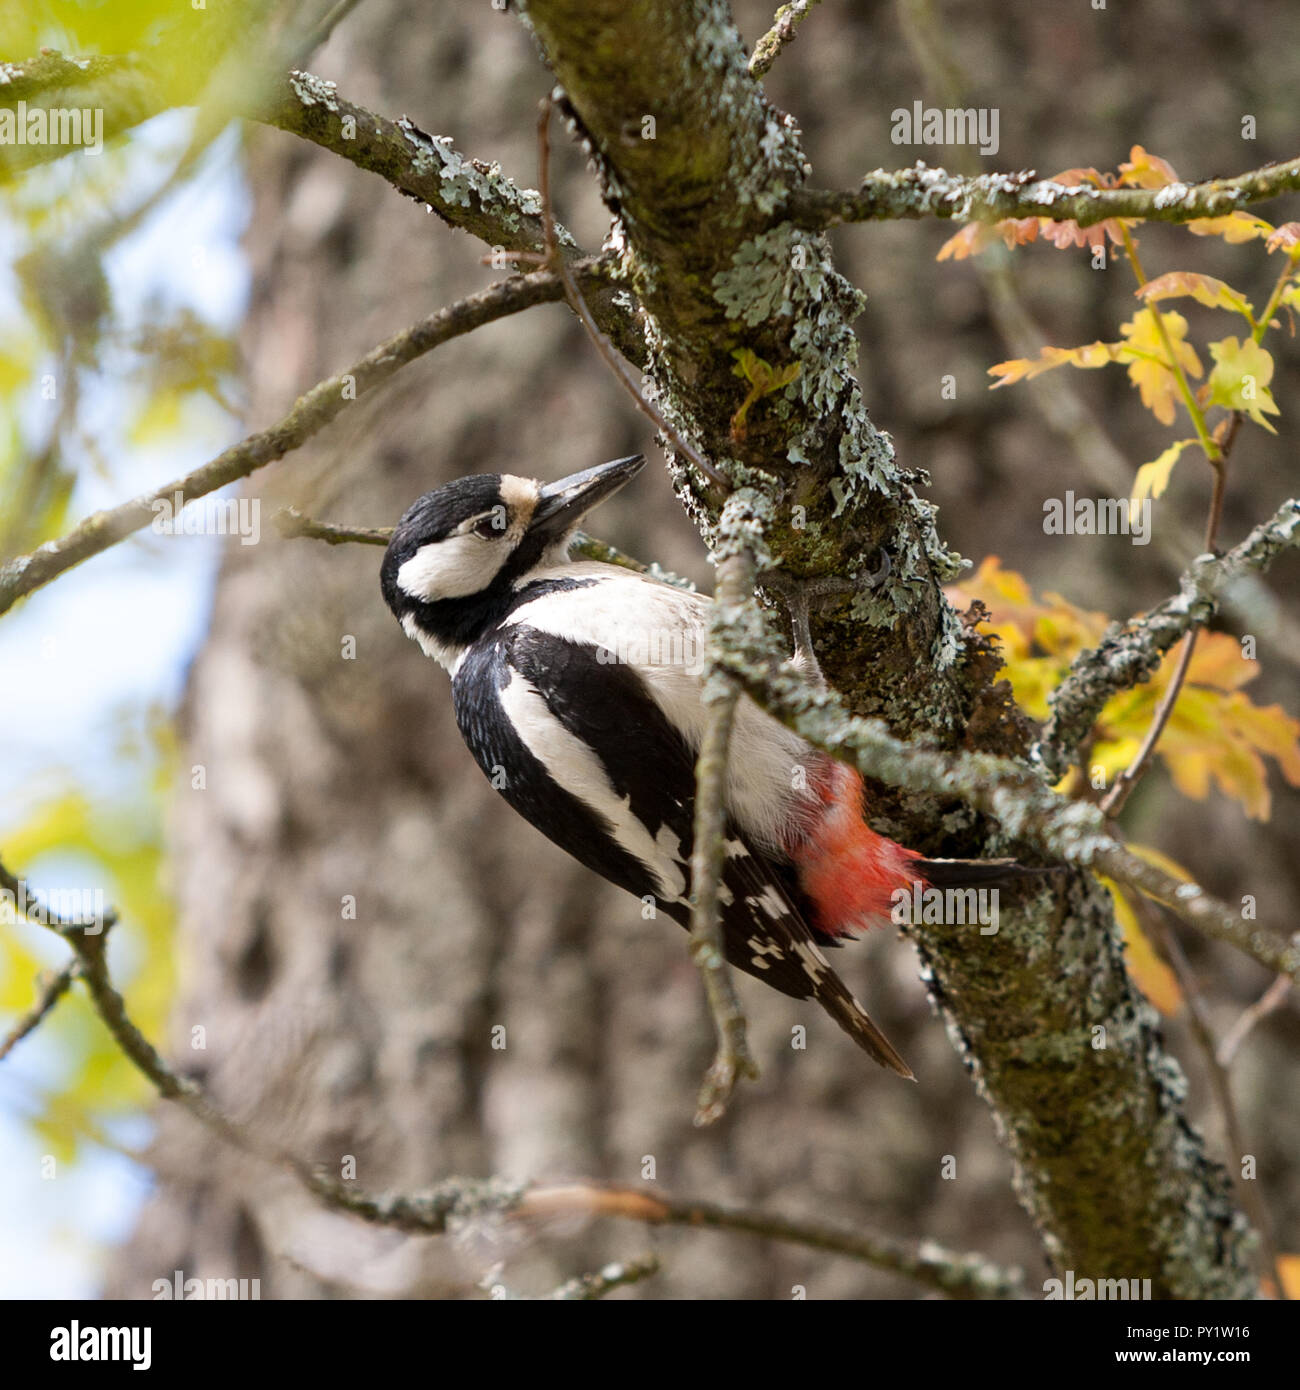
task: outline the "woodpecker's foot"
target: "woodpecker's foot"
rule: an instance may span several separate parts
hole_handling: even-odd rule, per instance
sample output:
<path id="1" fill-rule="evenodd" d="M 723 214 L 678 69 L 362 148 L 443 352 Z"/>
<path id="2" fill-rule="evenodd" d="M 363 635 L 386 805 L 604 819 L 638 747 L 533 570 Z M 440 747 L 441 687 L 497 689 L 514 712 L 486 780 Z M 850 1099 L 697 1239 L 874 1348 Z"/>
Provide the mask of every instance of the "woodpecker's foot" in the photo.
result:
<path id="1" fill-rule="evenodd" d="M 852 593 L 856 586 L 849 580 L 836 576 L 822 576 L 809 579 L 794 578 L 779 571 L 763 575 L 760 582 L 780 595 L 786 607 L 791 623 L 793 647 L 792 663 L 820 686 L 825 686 L 826 682 L 815 653 L 811 634 L 810 613 L 813 602 Z"/>
<path id="2" fill-rule="evenodd" d="M 743 1033 L 736 1037 L 727 1037 L 720 1045 L 713 1061 L 703 1080 L 697 1101 L 697 1109 L 693 1123 L 698 1127 L 705 1127 L 713 1123 L 724 1114 L 737 1082 L 743 1078 L 758 1079 L 759 1071 L 748 1050 Z"/>

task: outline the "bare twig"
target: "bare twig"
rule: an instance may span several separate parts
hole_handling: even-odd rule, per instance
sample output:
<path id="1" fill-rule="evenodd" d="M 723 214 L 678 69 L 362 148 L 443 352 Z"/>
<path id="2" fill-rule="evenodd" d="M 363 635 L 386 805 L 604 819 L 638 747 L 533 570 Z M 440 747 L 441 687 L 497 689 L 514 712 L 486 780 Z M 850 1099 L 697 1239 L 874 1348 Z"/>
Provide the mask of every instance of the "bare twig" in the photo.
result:
<path id="1" fill-rule="evenodd" d="M 1257 1024 L 1281 1006 L 1290 993 L 1293 982 L 1287 975 L 1278 975 L 1257 1001 L 1246 1008 L 1220 1041 L 1217 1052 L 1218 1062 L 1225 1068 L 1231 1065 L 1243 1043 Z"/>
<path id="2" fill-rule="evenodd" d="M 606 1265 L 598 1271 L 581 1275 L 562 1284 L 545 1296 L 548 1301 L 589 1301 L 599 1299 L 619 1288 L 640 1282 L 658 1273 L 661 1267 L 658 1258 L 649 1252 L 631 1260 Z"/>
<path id="3" fill-rule="evenodd" d="M 723 1115 L 737 1079 L 759 1075 L 747 1045 L 745 1016 L 735 991 L 725 953 L 719 910 L 719 892 L 725 860 L 726 828 L 725 796 L 730 738 L 741 688 L 730 675 L 711 669 L 704 695 L 708 716 L 696 768 L 696 794 L 691 872 L 693 895 L 690 952 L 701 974 L 718 1035 L 717 1051 L 700 1092 L 695 1124 L 706 1125 Z M 742 549 L 719 560 L 714 601 L 715 610 L 743 604 L 752 599 L 755 567 L 752 555 Z"/>
<path id="4" fill-rule="evenodd" d="M 777 642 L 741 620 L 713 632 L 719 661 L 732 671 L 753 699 L 817 747 L 856 766 L 867 777 L 913 792 L 959 797 L 976 809 L 994 817 L 1014 839 L 1036 847 L 1050 858 L 1099 871 L 1163 903 L 1195 928 L 1248 954 L 1271 971 L 1294 976 L 1300 969 L 1300 949 L 1242 919 L 1241 914 L 1194 883 L 1183 882 L 1132 853 L 1114 834 L 1097 807 L 1057 795 L 1035 771 L 1013 761 L 982 753 L 950 753 L 898 739 L 881 720 L 849 715 L 836 693 L 816 686 L 786 662 Z"/>
<path id="5" fill-rule="evenodd" d="M 794 40 L 797 30 L 812 8 L 820 0 L 791 0 L 791 3 L 781 5 L 775 13 L 773 25 L 757 42 L 749 62 L 749 74 L 758 80 L 769 71 L 782 49 Z"/>
<path id="6" fill-rule="evenodd" d="M 655 1224 L 740 1231 L 849 1257 L 897 1273 L 952 1297 L 963 1299 L 1003 1299 L 1024 1297 L 1021 1270 L 999 1268 L 980 1255 L 953 1253 L 929 1241 L 916 1245 L 817 1222 L 790 1219 L 759 1210 L 677 1198 L 647 1188 L 581 1182 L 559 1186 L 540 1186 L 526 1190 L 516 1210 L 520 1216 L 547 1216 L 582 1212 Z"/>
<path id="7" fill-rule="evenodd" d="M 748 1209 L 670 1198 L 647 1189 L 610 1187 L 594 1181 L 533 1186 L 494 1179 L 482 1181 L 448 1180 L 431 1189 L 407 1194 L 371 1194 L 331 1177 L 302 1160 L 278 1150 L 220 1111 L 197 1083 L 176 1073 L 130 1019 L 124 1002 L 109 978 L 103 948 L 104 934 L 89 935 L 77 925 L 48 916 L 40 923 L 67 941 L 76 954 L 79 977 L 85 978 L 95 1010 L 126 1056 L 163 1098 L 176 1102 L 215 1135 L 245 1153 L 288 1171 L 311 1195 L 332 1209 L 345 1211 L 371 1223 L 424 1234 L 444 1233 L 454 1221 L 486 1212 L 521 1219 L 540 1219 L 571 1212 L 621 1216 L 652 1224 L 670 1224 L 736 1230 L 846 1256 L 893 1271 L 959 1298 L 1000 1298 L 1020 1295 L 1020 1272 L 1002 1270 L 978 1256 L 949 1254 L 928 1242 L 917 1248 L 892 1240 Z M 21 899 L 18 880 L 0 861 L 0 886 Z"/>
<path id="8" fill-rule="evenodd" d="M 1155 302 L 1148 306 L 1165 351 L 1168 367 L 1174 376 L 1192 420 L 1206 461 L 1213 472 L 1213 485 L 1203 544 L 1205 553 L 1215 552 L 1224 499 L 1228 456 L 1240 426 L 1241 414 L 1233 411 L 1223 434 L 1210 436 L 1202 408 L 1192 392 L 1184 368 L 1173 345 L 1160 307 Z M 1099 803 L 1104 815 L 1117 818 L 1143 775 L 1175 709 L 1193 659 L 1202 627 L 1197 625 L 1188 632 L 1171 676 L 1137 752 Z M 1148 281 L 1129 229 L 1124 225 L 1121 229 L 1123 244 L 1140 290 Z"/>
<path id="9" fill-rule="evenodd" d="M 0 567 L 0 613 L 79 563 L 107 549 L 152 522 L 159 506 L 181 492 L 187 502 L 241 479 L 298 447 L 342 412 L 347 405 L 393 376 L 401 367 L 446 342 L 490 322 L 539 304 L 563 299 L 564 288 L 559 278 L 547 270 L 510 278 L 452 304 L 383 343 L 344 372 L 320 382 L 303 395 L 282 420 L 228 448 L 211 461 L 152 492 L 87 518 L 68 534 Z M 582 272 L 597 274 L 596 263 L 586 263 Z"/>
<path id="10" fill-rule="evenodd" d="M 0 1061 L 4 1060 L 18 1043 L 37 1028 L 71 986 L 78 976 L 80 967 L 78 961 L 71 961 L 56 973 L 45 973 L 40 982 L 40 993 L 32 1008 L 21 1017 L 0 1041 Z"/>
<path id="11" fill-rule="evenodd" d="M 321 523 L 305 516 L 294 507 L 282 508 L 273 515 L 272 522 L 285 539 L 304 538 L 323 540 L 329 544 L 357 543 L 386 546 L 392 535 L 393 528 L 350 528 Z"/>
<path id="12" fill-rule="evenodd" d="M 1265 1268 L 1276 1282 L 1282 1298 L 1286 1296 L 1278 1260 L 1278 1253 L 1272 1238 L 1270 1215 L 1260 1195 L 1257 1183 L 1245 1181 L 1240 1176 L 1240 1164 L 1247 1147 L 1227 1068 L 1219 1059 L 1213 1029 L 1198 980 L 1173 930 L 1155 905 L 1140 895 L 1131 899 L 1149 939 L 1160 945 L 1162 953 L 1178 980 L 1186 1004 L 1192 1037 L 1205 1062 L 1211 1088 L 1223 1119 L 1231 1160 L 1227 1165 L 1238 1197 L 1259 1237 L 1261 1255 Z"/>

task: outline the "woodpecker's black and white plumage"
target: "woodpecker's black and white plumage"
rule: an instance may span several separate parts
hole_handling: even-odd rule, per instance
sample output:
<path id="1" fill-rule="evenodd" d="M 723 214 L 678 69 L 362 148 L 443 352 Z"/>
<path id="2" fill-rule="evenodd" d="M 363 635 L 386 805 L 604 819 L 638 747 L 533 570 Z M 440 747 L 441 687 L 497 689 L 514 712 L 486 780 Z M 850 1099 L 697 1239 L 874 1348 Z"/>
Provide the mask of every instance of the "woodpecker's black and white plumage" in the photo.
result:
<path id="1" fill-rule="evenodd" d="M 628 482 L 644 464 L 638 454 L 551 483 L 496 473 L 461 478 L 423 496 L 403 516 L 383 557 L 382 593 L 407 634 L 450 672 L 458 728 L 481 769 L 520 814 L 587 867 L 689 926 L 695 761 L 707 719 L 701 696 L 709 601 L 696 594 L 615 565 L 567 558 L 570 534 L 585 514 Z M 890 921 L 891 891 L 935 880 L 940 867 L 872 831 L 862 818 L 862 781 L 741 697 L 731 739 L 726 798 L 728 823 L 720 909 L 727 957 L 734 966 L 794 998 L 814 997 L 872 1058 L 906 1077 L 911 1071 L 829 965 L 823 949 L 861 928 Z"/>

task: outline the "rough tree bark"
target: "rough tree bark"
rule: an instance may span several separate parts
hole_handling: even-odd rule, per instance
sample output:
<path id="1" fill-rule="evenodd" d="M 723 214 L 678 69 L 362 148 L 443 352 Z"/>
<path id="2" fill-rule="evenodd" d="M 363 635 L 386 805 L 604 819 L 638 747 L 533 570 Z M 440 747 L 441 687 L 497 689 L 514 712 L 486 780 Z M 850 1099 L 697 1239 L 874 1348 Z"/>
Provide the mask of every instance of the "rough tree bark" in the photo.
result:
<path id="1" fill-rule="evenodd" d="M 939 586 L 955 572 L 923 500 L 866 413 L 855 378 L 857 294 L 831 266 L 826 243 L 784 221 L 781 214 L 806 174 L 797 134 L 748 75 L 745 53 L 722 0 L 635 6 L 612 0 L 532 0 L 525 12 L 600 164 L 606 201 L 619 214 L 627 245 L 626 272 L 645 310 L 654 379 L 675 423 L 716 461 L 733 458 L 732 481 L 754 485 L 773 504 L 765 539 L 780 564 L 796 576 L 853 575 L 867 567 L 872 546 L 888 551 L 894 571 L 883 593 L 861 594 L 818 630 L 827 675 L 857 713 L 879 713 L 900 732 L 1002 752 L 1024 752 L 1024 731 L 999 703 L 986 652 L 963 633 Z M 1068 880 L 1055 892 L 1008 914 L 994 939 L 920 925 L 912 929 L 954 1038 L 994 1109 L 1017 1164 L 1017 1188 L 1061 1266 L 1113 1277 L 1151 1276 L 1157 1296 L 1247 1296 L 1253 1283 L 1244 1255 L 1245 1230 L 1222 1170 L 1210 1162 L 1181 1114 L 1182 1077 L 1159 1043 L 1155 1016 L 1128 979 L 1109 902 L 1096 882 Z M 742 348 L 776 368 L 800 366 L 793 384 L 740 436 L 732 421 L 741 401 L 732 363 Z M 910 807 L 902 819 L 914 844 L 935 836 L 944 807 Z M 1002 833 L 972 824 L 962 849 L 1004 850 Z M 717 501 L 695 498 L 707 532 Z"/>
<path id="2" fill-rule="evenodd" d="M 373 555 L 292 543 L 230 553 L 208 642 L 191 678 L 184 762 L 209 765 L 209 792 L 180 791 L 176 857 L 190 970 L 173 1041 L 182 1058 L 194 1023 L 209 1030 L 203 1069 L 219 1103 L 331 1168 L 352 1153 L 365 1186 L 419 1187 L 451 1172 L 636 1176 L 651 1155 L 660 1179 L 717 1193 L 720 1152 L 732 1193 L 797 1206 L 832 1190 L 844 1219 L 905 1220 L 935 1196 L 906 1135 L 909 1103 L 828 1038 L 805 1054 L 779 1050 L 795 1009 L 747 994 L 768 1072 L 715 1133 L 690 1132 L 690 1092 L 710 1050 L 690 967 L 628 904 L 576 871 L 493 802 L 464 763 L 435 671 L 415 657 L 375 600 Z M 825 239 L 781 218 L 807 176 L 796 130 L 762 98 L 724 4 L 535 0 L 526 14 L 600 167 L 607 201 L 621 219 L 624 272 L 645 313 L 645 361 L 674 424 L 769 501 L 766 544 L 792 575 L 856 575 L 890 554 L 890 582 L 818 615 L 815 630 L 827 675 L 857 713 L 881 714 L 899 733 L 1016 755 L 1027 745 L 983 648 L 962 631 L 939 587 L 955 570 L 911 474 L 868 418 L 853 374 L 858 293 L 834 271 Z M 1127 975 L 1106 897 L 1093 882 L 1072 878 L 1034 903 L 1004 910 L 996 938 L 915 927 L 931 991 L 1016 1160 L 1018 1194 L 1046 1235 L 1054 1263 L 1089 1277 L 1151 1277 L 1156 1296 L 1248 1296 L 1254 1287 L 1226 1180 L 1181 1116 L 1181 1079 Z M 452 357 L 411 369 L 405 385 L 257 485 L 267 503 L 384 525 L 421 489 L 460 472 L 504 466 L 549 475 L 636 447 L 590 404 L 610 388 L 554 359 L 579 334 L 552 308 L 477 336 Z M 255 421 L 404 321 L 452 296 L 475 252 L 454 272 L 445 231 L 405 204 L 376 213 L 370 177 L 264 135 L 254 156 L 256 293 L 248 335 Z M 114 1292 L 141 1294 L 158 1274 L 263 1276 L 268 1293 L 457 1291 L 468 1269 L 447 1244 L 372 1232 L 323 1213 L 270 1173 L 213 1148 L 185 1116 L 163 1115 L 155 1153 L 163 1181 L 113 1279 Z M 362 101 L 384 110 L 430 91 L 465 123 L 457 137 L 531 171 L 532 92 L 520 93 L 527 55 L 497 14 L 411 20 L 376 0 L 336 40 Z M 758 1270 L 730 1240 L 665 1238 L 677 1257 L 653 1292 L 752 1295 L 789 1287 L 789 1260 Z M 1006 852 L 1000 832 L 955 805 L 879 791 L 880 826 L 931 852 Z M 740 348 L 774 368 L 800 366 L 792 385 L 755 403 L 742 436 L 732 422 L 749 386 L 734 373 Z M 720 504 L 678 467 L 677 485 L 707 537 Z M 530 1271 L 539 1281 L 564 1273 L 558 1251 Z M 667 529 L 643 533 L 645 553 L 666 554 Z M 343 634 L 357 637 L 358 662 L 338 659 Z M 952 1134 L 938 1118 L 928 1134 L 940 1151 Z M 495 1023 L 513 1040 L 503 1054 L 489 1045 Z M 346 894 L 358 897 L 358 921 L 339 914 Z"/>

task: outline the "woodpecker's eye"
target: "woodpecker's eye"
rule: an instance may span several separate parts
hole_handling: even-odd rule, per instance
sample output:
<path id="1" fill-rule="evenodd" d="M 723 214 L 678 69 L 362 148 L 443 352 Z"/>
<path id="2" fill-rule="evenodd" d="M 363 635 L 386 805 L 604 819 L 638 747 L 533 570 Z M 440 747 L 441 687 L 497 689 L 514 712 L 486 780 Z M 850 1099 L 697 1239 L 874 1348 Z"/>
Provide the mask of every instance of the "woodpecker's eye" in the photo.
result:
<path id="1" fill-rule="evenodd" d="M 491 540 L 502 537 L 505 533 L 504 519 L 495 512 L 479 521 L 472 527 L 473 534 L 481 538 Z"/>

